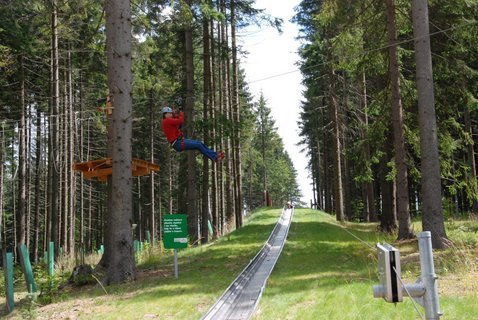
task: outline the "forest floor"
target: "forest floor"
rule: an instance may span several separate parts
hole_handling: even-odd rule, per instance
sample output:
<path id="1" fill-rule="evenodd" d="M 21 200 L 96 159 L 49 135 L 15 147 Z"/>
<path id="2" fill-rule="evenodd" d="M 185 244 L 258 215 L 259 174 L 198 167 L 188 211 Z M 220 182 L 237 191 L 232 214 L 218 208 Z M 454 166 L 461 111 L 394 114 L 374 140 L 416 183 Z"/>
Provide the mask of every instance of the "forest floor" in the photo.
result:
<path id="1" fill-rule="evenodd" d="M 388 242 L 400 249 L 403 283 L 414 283 L 419 275 L 419 259 L 416 240 L 396 242 L 393 237 L 377 233 L 375 224 L 351 223 L 337 224 L 332 216 L 306 209 L 296 209 L 287 241 L 280 258 L 268 282 L 253 319 L 424 319 L 423 309 L 404 296 L 403 303 L 393 304 L 387 303 L 382 299 L 373 299 L 372 286 L 378 284 L 376 242 Z M 199 319 L 210 307 L 266 241 L 280 214 L 281 209 L 270 209 L 257 212 L 247 219 L 244 227 L 208 245 L 179 251 L 179 279 L 174 278 L 173 256 L 171 252 L 145 252 L 139 259 L 137 281 L 130 283 L 103 288 L 97 284 L 80 287 L 67 286 L 55 293 L 44 293 L 35 302 L 31 302 L 22 291 L 21 277 L 15 285 L 16 310 L 5 319 Z M 441 308 L 444 313 L 443 319 L 478 319 L 478 224 L 476 220 L 448 220 L 447 225 L 447 235 L 457 244 L 455 248 L 434 252 L 435 268 L 439 278 L 438 282 Z M 0 308 L 0 317 L 5 315 L 4 304 Z M 419 230 L 419 223 L 414 229 Z"/>

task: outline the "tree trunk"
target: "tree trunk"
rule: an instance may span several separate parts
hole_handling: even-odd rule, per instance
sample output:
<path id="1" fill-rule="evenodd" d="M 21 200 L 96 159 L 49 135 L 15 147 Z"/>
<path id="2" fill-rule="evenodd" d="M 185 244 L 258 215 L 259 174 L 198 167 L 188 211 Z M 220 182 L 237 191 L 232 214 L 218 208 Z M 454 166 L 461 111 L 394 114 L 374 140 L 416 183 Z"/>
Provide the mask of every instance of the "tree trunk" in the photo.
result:
<path id="1" fill-rule="evenodd" d="M 80 207 L 79 211 L 80 213 L 80 225 L 79 229 L 80 243 L 79 242 L 81 252 L 84 253 L 85 251 L 85 213 L 85 199 L 84 195 L 85 189 L 85 183 L 84 179 L 80 179 L 79 203 Z M 84 126 L 82 121 L 79 128 L 79 159 L 80 163 L 84 161 L 84 156 L 83 147 L 85 142 L 84 131 Z M 81 69 L 79 72 L 79 102 L 80 114 L 84 111 L 83 86 L 83 72 Z M 83 65 L 84 63 L 80 56 L 80 65 Z M 81 262 L 84 263 L 84 261 Z"/>
<path id="2" fill-rule="evenodd" d="M 219 64 L 218 69 L 218 83 L 220 87 L 219 92 L 219 113 L 223 118 L 226 116 L 227 104 L 227 92 L 228 92 L 226 76 L 227 74 L 226 70 L 227 66 L 228 52 L 227 29 L 225 19 L 222 19 L 218 25 L 218 35 L 219 43 L 218 58 Z M 225 170 L 229 171 L 229 159 L 225 159 L 226 161 L 219 162 L 218 169 L 219 195 L 219 208 L 218 231 L 220 235 L 224 235 L 224 229 L 229 211 L 228 212 L 229 195 L 227 192 L 227 187 L 230 182 L 229 175 L 225 174 Z M 219 144 L 221 148 L 228 156 L 227 143 L 227 139 L 224 135 L 224 126 L 220 125 L 219 132 L 220 139 Z M 219 0 L 219 10 L 223 15 L 227 14 L 224 0 Z"/>
<path id="3" fill-rule="evenodd" d="M 233 119 L 233 126 L 234 152 L 235 166 L 234 170 L 235 174 L 234 178 L 235 186 L 235 208 L 236 228 L 242 227 L 243 222 L 243 204 L 242 181 L 241 147 L 240 140 L 241 133 L 240 132 L 240 112 L 241 112 L 239 95 L 238 70 L 236 35 L 236 14 L 235 10 L 236 4 L 236 0 L 231 0 L 231 35 L 232 57 L 232 105 L 234 118 Z"/>
<path id="4" fill-rule="evenodd" d="M 185 53 L 186 99 L 185 110 L 187 135 L 193 140 L 195 136 L 194 131 L 194 106 L 195 102 L 194 91 L 194 75 L 193 38 L 192 21 L 184 21 L 185 27 L 184 33 L 185 35 Z M 194 152 L 186 152 L 187 162 L 187 201 L 189 236 L 192 244 L 197 244 L 199 237 L 199 221 L 197 204 L 197 200 L 196 171 L 197 173 L 195 154 Z M 191 8 L 192 0 L 185 0 L 186 5 L 182 10 L 192 10 Z"/>
<path id="5" fill-rule="evenodd" d="M 19 156 L 19 186 L 18 209 L 16 212 L 17 244 L 17 250 L 19 250 L 20 245 L 25 244 L 26 236 L 26 196 L 27 192 L 26 173 L 26 122 L 25 111 L 26 107 L 25 100 L 25 82 L 23 62 L 23 56 L 19 56 L 19 74 L 18 72 L 20 86 L 19 91 L 20 122 L 19 123 L 19 150 L 18 148 Z"/>
<path id="6" fill-rule="evenodd" d="M 33 259 L 34 255 L 31 249 L 31 231 L 32 223 L 31 219 L 32 205 L 30 188 L 31 184 L 31 168 L 30 161 L 26 161 L 26 178 L 25 176 L 26 184 L 26 201 L 25 199 L 26 207 L 26 244 L 29 249 L 30 258 Z M 32 126 L 26 124 L 27 128 L 26 133 L 27 140 L 26 141 L 26 159 L 29 159 L 30 157 L 32 130 Z M 26 107 L 27 119 L 32 119 L 31 107 Z M 26 105 L 30 105 L 27 101 Z"/>
<path id="7" fill-rule="evenodd" d="M 373 184 L 373 176 L 368 181 L 363 183 L 364 194 L 365 192 L 364 199 L 364 213 L 363 220 L 366 222 L 370 221 L 374 222 L 377 221 L 377 216 L 376 212 L 374 191 Z M 366 131 L 369 127 L 368 112 L 368 108 L 367 89 L 365 72 L 362 72 L 362 93 L 363 91 L 362 105 L 363 123 Z M 366 134 L 367 133 L 363 132 L 362 137 L 366 142 L 364 143 L 363 150 L 364 155 L 367 166 L 371 166 L 370 160 L 371 156 L 370 145 L 366 138 Z M 371 174 L 373 174 L 372 168 L 370 170 Z"/>
<path id="8" fill-rule="evenodd" d="M 203 87 L 203 117 L 204 124 L 203 132 L 204 142 L 208 147 L 210 143 L 208 128 L 209 110 L 212 106 L 211 93 L 211 62 L 209 20 L 207 13 L 203 13 L 203 66 L 204 70 Z M 201 243 L 205 245 L 208 241 L 208 236 L 209 206 L 209 161 L 204 158 L 203 166 L 202 196 Z"/>
<path id="9" fill-rule="evenodd" d="M 413 29 L 414 37 L 416 68 L 416 76 L 418 96 L 419 123 L 420 131 L 422 200 L 422 230 L 431 232 L 432 242 L 433 248 L 438 249 L 446 248 L 448 242 L 445 230 L 443 213 L 442 212 L 440 163 L 439 160 L 437 130 L 434 95 L 432 64 L 429 31 L 428 8 L 427 0 L 412 0 Z"/>
<path id="10" fill-rule="evenodd" d="M 472 143 L 468 143 L 467 146 L 467 160 L 470 167 L 470 173 L 471 179 L 475 179 L 475 181 L 477 177 L 476 174 L 477 174 L 475 156 L 474 148 L 474 144 Z M 465 132 L 469 133 L 470 139 L 473 139 L 473 131 L 471 123 L 471 119 L 469 110 L 468 106 L 464 106 L 464 112 Z M 472 209 L 474 213 L 478 212 L 478 200 L 476 199 L 475 199 L 472 204 Z"/>
<path id="11" fill-rule="evenodd" d="M 41 120 L 41 115 L 40 108 L 37 107 L 36 114 L 36 143 L 35 158 L 35 171 L 34 202 L 34 236 L 33 251 L 34 261 L 38 263 L 40 245 L 39 241 L 40 233 L 40 183 L 41 182 L 40 178 L 41 154 L 42 142 L 41 135 L 42 131 Z"/>
<path id="12" fill-rule="evenodd" d="M 151 244 L 155 244 L 155 239 L 157 239 L 156 232 L 157 234 L 156 225 L 155 213 L 156 209 L 155 178 L 155 173 L 153 170 L 150 174 L 150 183 L 149 187 L 150 195 L 149 225 L 149 229 L 151 237 Z M 153 97 L 153 91 L 154 90 L 150 89 L 149 98 L 149 103 L 150 111 L 149 109 L 150 117 L 150 162 L 153 163 L 155 162 L 154 150 L 155 144 L 155 134 L 156 130 L 155 123 L 155 107 Z"/>
<path id="13" fill-rule="evenodd" d="M 51 7 L 52 11 L 51 16 L 52 44 L 51 51 L 52 49 L 51 69 L 52 73 L 51 84 L 51 103 L 49 133 L 49 144 L 48 151 L 49 155 L 48 168 L 49 176 L 48 195 L 49 193 L 48 202 L 48 239 L 54 242 L 54 247 L 55 257 L 58 257 L 59 250 L 58 233 L 58 200 L 59 166 L 58 143 L 59 119 L 59 62 L 58 39 L 57 0 L 51 0 Z"/>
<path id="14" fill-rule="evenodd" d="M 404 132 L 403 110 L 400 89 L 400 81 L 399 64 L 397 52 L 396 37 L 395 0 L 386 0 L 387 12 L 387 26 L 389 45 L 389 71 L 391 80 L 392 98 L 392 124 L 393 130 L 396 171 L 397 169 L 396 180 L 396 189 L 397 213 L 399 225 L 398 232 L 398 240 L 408 239 L 413 237 L 414 235 L 411 229 L 411 223 L 409 206 L 408 187 L 408 178 L 406 160 L 406 156 Z"/>
<path id="15" fill-rule="evenodd" d="M 114 109 L 108 127 L 110 152 L 113 171 L 108 183 L 109 192 L 107 221 L 105 229 L 105 251 L 107 270 L 106 278 L 102 280 L 107 284 L 123 282 L 136 279 L 136 272 L 133 248 L 132 228 L 131 224 L 132 218 L 132 170 L 131 166 L 132 156 L 131 144 L 132 132 L 132 100 L 131 15 L 130 0 L 106 0 L 105 12 L 106 16 L 107 59 L 108 71 L 108 87 Z"/>
<path id="16" fill-rule="evenodd" d="M 68 121 L 68 139 L 67 144 L 68 144 L 66 156 L 67 158 L 67 184 L 68 188 L 67 192 L 68 198 L 69 227 L 68 244 L 68 252 L 71 258 L 75 256 L 75 234 L 76 226 L 75 203 L 74 204 L 75 199 L 76 187 L 73 169 L 74 143 L 75 134 L 73 102 L 73 92 L 72 69 L 72 63 L 71 50 L 68 50 L 68 64 L 67 68 L 68 90 L 68 103 L 67 107 Z"/>
<path id="17" fill-rule="evenodd" d="M 226 154 L 225 162 L 222 163 L 223 171 L 222 176 L 224 182 L 222 187 L 223 191 L 223 209 L 222 230 L 224 233 L 231 223 L 234 213 L 233 182 L 231 176 L 233 172 L 233 168 L 231 144 L 231 139 L 226 134 L 224 126 L 223 129 L 223 143 L 222 143 L 224 151 Z M 222 21 L 221 35 L 222 51 L 221 59 L 222 63 L 222 113 L 226 120 L 232 122 L 230 96 L 230 62 L 228 28 L 227 19 Z M 222 13 L 227 17 L 226 2 L 221 0 Z"/>
<path id="18" fill-rule="evenodd" d="M 386 148 L 391 144 L 392 140 L 389 133 L 388 135 L 386 144 L 384 147 L 386 151 L 382 157 L 379 164 L 380 168 L 380 180 L 381 200 L 382 206 L 380 224 L 380 230 L 387 233 L 391 233 L 397 228 L 396 219 L 396 202 L 395 195 L 396 193 L 394 181 L 390 181 L 387 177 L 390 170 L 387 164 L 392 157 L 390 148 Z"/>
<path id="19" fill-rule="evenodd" d="M 333 150 L 334 172 L 334 186 L 335 192 L 334 192 L 336 220 L 339 221 L 344 221 L 343 187 L 342 180 L 342 169 L 341 144 L 340 139 L 341 135 L 340 131 L 339 114 L 339 108 L 336 94 L 335 89 L 335 84 L 336 78 L 335 73 L 333 69 L 331 69 L 330 76 L 330 107 L 331 117 L 333 128 Z"/>
<path id="20" fill-rule="evenodd" d="M 324 193 L 324 208 L 326 212 L 331 213 L 333 210 L 332 196 L 332 192 L 333 186 L 330 185 L 329 181 L 333 181 L 333 174 L 331 174 L 331 163 L 330 159 L 331 157 L 330 144 L 331 138 L 329 134 L 327 134 L 327 130 L 322 130 L 322 137 L 324 154 L 323 165 L 323 170 L 324 174 L 323 178 L 324 184 L 323 183 L 324 189 L 323 187 Z M 330 112 L 326 113 L 327 112 L 322 112 L 321 108 L 322 118 L 325 119 L 330 120 Z M 326 117 L 328 113 L 329 117 Z"/>
<path id="21" fill-rule="evenodd" d="M 217 70 L 216 72 L 212 72 L 211 87 L 211 93 L 210 91 L 212 105 L 209 116 L 212 126 L 210 134 L 213 138 L 211 142 L 210 142 L 214 150 L 218 150 L 218 142 L 216 139 L 216 134 L 218 127 L 216 113 L 216 109 L 219 104 L 218 83 L 218 79 L 217 75 L 219 71 L 217 61 L 216 48 L 215 44 L 217 40 L 215 41 L 211 41 L 211 70 Z M 216 240 L 218 236 L 219 209 L 218 182 L 218 172 L 219 164 L 215 162 L 212 166 L 211 179 L 211 210 L 213 230 L 213 236 Z M 210 38 L 214 40 L 214 20 L 212 20 L 210 27 Z"/>

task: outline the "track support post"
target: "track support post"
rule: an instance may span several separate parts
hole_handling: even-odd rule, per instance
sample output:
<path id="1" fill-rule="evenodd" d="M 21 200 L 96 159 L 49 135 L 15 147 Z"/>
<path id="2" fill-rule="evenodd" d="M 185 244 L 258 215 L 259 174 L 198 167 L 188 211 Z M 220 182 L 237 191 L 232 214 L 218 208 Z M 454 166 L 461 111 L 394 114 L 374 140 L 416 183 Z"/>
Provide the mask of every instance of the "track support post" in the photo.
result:
<path id="1" fill-rule="evenodd" d="M 425 311 L 426 320 L 438 320 L 442 314 L 440 310 L 437 283 L 437 277 L 435 273 L 434 268 L 431 239 L 431 232 L 425 231 L 417 234 L 420 258 L 421 275 L 415 284 L 403 284 L 401 280 L 401 272 L 399 254 L 399 250 L 388 244 L 377 244 L 377 248 L 379 260 L 379 272 L 381 284 L 373 286 L 373 294 L 375 298 L 383 298 L 388 302 L 401 302 L 403 295 L 409 296 L 421 305 Z"/>

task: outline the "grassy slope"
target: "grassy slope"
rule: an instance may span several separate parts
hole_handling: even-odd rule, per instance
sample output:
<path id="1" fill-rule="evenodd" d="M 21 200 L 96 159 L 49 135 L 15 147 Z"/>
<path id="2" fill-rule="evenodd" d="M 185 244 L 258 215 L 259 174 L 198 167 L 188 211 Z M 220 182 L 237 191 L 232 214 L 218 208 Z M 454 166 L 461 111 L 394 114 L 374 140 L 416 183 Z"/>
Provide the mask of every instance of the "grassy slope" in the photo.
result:
<path id="1" fill-rule="evenodd" d="M 107 287 L 108 295 L 100 288 L 88 288 L 78 291 L 64 293 L 55 299 L 56 303 L 33 310 L 27 310 L 27 306 L 20 307 L 8 318 L 15 319 L 22 319 L 28 317 L 36 317 L 42 319 L 140 319 L 149 318 L 172 319 L 199 319 L 210 307 L 263 245 L 269 236 L 278 219 L 280 213 L 280 209 L 261 211 L 246 221 L 245 227 L 238 230 L 210 245 L 179 251 L 179 278 L 175 279 L 172 253 L 154 257 L 139 266 L 143 271 L 139 273 L 139 280 L 133 283 Z"/>
<path id="2" fill-rule="evenodd" d="M 254 319 L 420 319 L 409 298 L 404 298 L 404 302 L 396 305 L 372 297 L 372 286 L 378 282 L 376 273 L 377 263 L 375 243 L 384 241 L 383 237 L 375 232 L 375 224 L 347 224 L 347 230 L 366 242 L 360 241 L 344 231 L 344 227 L 335 223 L 333 217 L 315 211 L 298 209 L 295 213 L 287 242 L 278 263 L 269 280 Z M 199 319 L 208 309 L 266 241 L 275 224 L 280 213 L 279 209 L 258 212 L 246 223 L 245 227 L 210 245 L 181 251 L 179 255 L 179 279 L 174 279 L 171 254 L 151 257 L 140 265 L 139 280 L 134 283 L 107 287 L 108 295 L 100 288 L 88 288 L 65 293 L 55 299 L 55 303 L 39 308 L 28 309 L 26 305 L 18 307 L 11 319 L 34 317 L 41 319 L 143 319 L 147 318 L 174 319 Z M 445 315 L 442 319 L 478 319 L 478 286 L 478 279 L 476 255 L 451 250 L 436 255 L 436 270 L 439 276 L 440 302 Z M 406 284 L 414 282 L 418 274 L 418 259 L 415 241 L 401 244 L 393 244 L 400 248 L 402 257 L 402 269 Z M 451 234 L 462 234 L 460 240 L 472 236 L 466 243 L 472 248 L 476 248 L 478 223 L 472 226 L 454 225 Z M 455 266 L 468 264 L 462 269 Z"/>
<path id="3" fill-rule="evenodd" d="M 376 272 L 378 266 L 374 244 L 388 239 L 379 238 L 374 224 L 347 224 L 347 230 L 367 243 L 361 242 L 349 234 L 328 215 L 309 210 L 296 210 L 287 243 L 277 265 L 269 280 L 254 319 L 385 319 L 421 319 L 410 299 L 405 297 L 404 302 L 395 305 L 373 297 L 372 286 L 378 283 Z M 445 271 L 443 289 L 439 279 L 441 311 L 446 315 L 441 319 L 478 319 L 477 286 L 478 274 L 464 270 L 457 270 L 453 273 L 447 272 L 443 265 L 450 257 L 439 257 L 436 271 L 439 276 Z M 402 267 L 405 283 L 413 283 L 418 277 L 419 262 L 416 253 L 416 241 L 395 245 L 404 250 Z M 476 284 L 467 291 L 453 290 L 464 278 Z M 446 254 L 456 256 L 457 251 Z M 424 315 L 421 306 L 416 307 Z"/>

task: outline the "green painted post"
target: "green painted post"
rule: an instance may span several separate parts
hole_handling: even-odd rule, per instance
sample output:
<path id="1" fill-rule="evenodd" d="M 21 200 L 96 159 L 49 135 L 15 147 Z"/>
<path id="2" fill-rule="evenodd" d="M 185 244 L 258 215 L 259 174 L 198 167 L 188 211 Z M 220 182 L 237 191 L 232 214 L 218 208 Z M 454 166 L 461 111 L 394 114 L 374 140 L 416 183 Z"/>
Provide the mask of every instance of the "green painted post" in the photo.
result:
<path id="1" fill-rule="evenodd" d="M 140 248 L 139 242 L 138 240 L 134 240 L 134 252 L 138 252 Z"/>
<path id="2" fill-rule="evenodd" d="M 54 273 L 54 242 L 49 242 L 48 257 L 48 272 L 49 276 L 53 277 Z"/>
<path id="3" fill-rule="evenodd" d="M 212 238 L 213 234 L 213 229 L 211 223 L 210 219 L 209 221 L 208 219 L 208 228 L 209 234 Z"/>
<path id="4" fill-rule="evenodd" d="M 30 294 L 38 292 L 34 280 L 32 268 L 27 248 L 25 244 L 20 245 L 20 253 L 21 251 L 20 260 L 21 264 L 24 274 L 26 282 L 27 288 L 27 290 Z"/>
<path id="5" fill-rule="evenodd" d="M 48 274 L 50 278 L 50 288 L 53 287 L 54 268 L 54 242 L 49 242 L 48 255 Z"/>
<path id="6" fill-rule="evenodd" d="M 6 301 L 6 305 L 7 313 L 13 312 L 14 308 L 14 299 L 13 276 L 13 254 L 10 252 L 5 252 L 3 262 L 3 266 L 5 278 L 5 285 Z"/>
<path id="7" fill-rule="evenodd" d="M 152 244 L 151 239 L 151 235 L 149 229 L 148 231 L 147 229 L 146 234 L 147 243 Z"/>
<path id="8" fill-rule="evenodd" d="M 104 245 L 102 245 L 101 244 L 100 249 L 101 254 L 104 254 Z"/>

